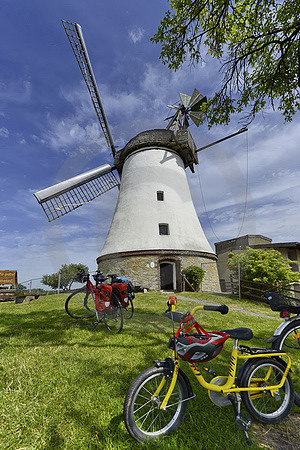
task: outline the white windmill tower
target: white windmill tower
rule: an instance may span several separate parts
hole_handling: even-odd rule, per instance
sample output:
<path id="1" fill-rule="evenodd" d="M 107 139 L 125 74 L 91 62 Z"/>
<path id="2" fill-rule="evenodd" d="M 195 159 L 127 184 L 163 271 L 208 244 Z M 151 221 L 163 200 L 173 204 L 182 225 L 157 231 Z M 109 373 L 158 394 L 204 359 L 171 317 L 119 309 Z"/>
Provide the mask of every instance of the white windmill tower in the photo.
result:
<path id="1" fill-rule="evenodd" d="M 203 287 L 210 290 L 219 290 L 219 285 L 216 264 L 216 257 L 204 234 L 193 204 L 185 171 L 188 166 L 194 172 L 194 164 L 198 164 L 197 150 L 188 128 L 188 117 L 198 126 L 201 105 L 205 99 L 196 89 L 191 97 L 180 93 L 182 103 L 178 106 L 166 129 L 159 129 L 142 132 L 129 141 L 123 149 L 116 151 L 106 118 L 80 26 L 63 20 L 64 27 L 92 99 L 95 110 L 108 145 L 111 149 L 114 160 L 114 166 L 106 164 L 38 192 L 34 194 L 50 221 L 66 214 L 117 186 L 120 188 L 118 200 L 112 223 L 102 250 L 97 260 L 99 270 L 105 273 L 117 273 L 125 275 L 136 283 L 151 289 L 160 289 L 181 290 L 181 270 L 190 265 L 204 266 L 205 274 Z"/>

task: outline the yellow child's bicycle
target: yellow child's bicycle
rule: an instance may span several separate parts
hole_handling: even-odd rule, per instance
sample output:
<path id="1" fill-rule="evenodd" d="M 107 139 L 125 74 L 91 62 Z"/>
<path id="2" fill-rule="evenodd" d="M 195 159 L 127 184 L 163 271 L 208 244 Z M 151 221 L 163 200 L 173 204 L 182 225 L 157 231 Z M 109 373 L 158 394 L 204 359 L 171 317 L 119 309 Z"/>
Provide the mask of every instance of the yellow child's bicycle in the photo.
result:
<path id="1" fill-rule="evenodd" d="M 133 438 L 140 442 L 161 437 L 178 429 L 184 417 L 189 400 L 195 397 L 188 377 L 180 367 L 180 359 L 187 361 L 193 373 L 203 388 L 207 389 L 211 401 L 220 406 L 232 404 L 237 425 L 245 432 L 247 443 L 251 444 L 248 433 L 252 421 L 241 412 L 241 401 L 255 419 L 268 424 L 277 423 L 288 415 L 292 407 L 294 399 L 294 386 L 289 374 L 291 359 L 285 352 L 264 348 L 256 348 L 238 344 L 240 340 L 249 340 L 254 336 L 250 328 L 239 328 L 224 330 L 217 332 L 207 332 L 193 317 L 198 310 L 217 311 L 226 315 L 229 308 L 225 305 L 216 306 L 206 305 L 196 306 L 192 311 L 185 314 L 175 311 L 176 297 L 170 297 L 168 304 L 168 315 L 173 321 L 173 336 L 170 340 L 168 346 L 172 351 L 172 356 L 165 359 L 154 361 L 155 365 L 142 372 L 134 381 L 128 390 L 124 405 L 124 419 L 127 430 Z M 216 357 L 222 349 L 225 341 L 230 338 L 234 339 L 227 376 L 219 376 L 212 370 L 204 366 L 197 367 L 195 363 L 204 363 Z M 239 360 L 244 361 L 237 375 L 237 364 Z M 174 322 L 180 322 L 180 327 L 175 334 Z M 212 379 L 207 382 L 203 376 L 204 372 Z"/>

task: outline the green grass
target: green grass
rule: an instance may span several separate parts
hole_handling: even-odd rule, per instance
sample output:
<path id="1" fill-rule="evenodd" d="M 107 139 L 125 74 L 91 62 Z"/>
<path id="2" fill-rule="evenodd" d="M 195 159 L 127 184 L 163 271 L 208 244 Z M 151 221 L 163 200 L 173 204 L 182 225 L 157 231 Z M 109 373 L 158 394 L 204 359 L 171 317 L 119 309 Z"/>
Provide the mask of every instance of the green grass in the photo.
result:
<path id="1" fill-rule="evenodd" d="M 246 446 L 243 432 L 235 426 L 231 407 L 220 408 L 211 403 L 206 392 L 190 377 L 197 398 L 190 402 L 185 419 L 177 432 L 157 442 L 151 442 L 144 445 L 136 443 L 128 434 L 123 423 L 122 412 L 124 399 L 129 385 L 140 372 L 151 365 L 153 360 L 168 356 L 167 343 L 171 334 L 171 323 L 163 314 L 166 308 L 167 294 L 157 293 L 137 294 L 135 301 L 135 314 L 131 320 L 126 320 L 121 334 L 113 335 L 101 324 L 92 332 L 91 321 L 80 321 L 70 318 L 64 311 L 65 295 L 54 295 L 28 303 L 19 304 L 9 303 L 0 303 L 0 387 L 1 395 L 0 430 L 0 449 L 137 449 L 142 447 L 152 449 L 241 449 Z M 214 312 L 202 314 L 203 325 L 209 330 L 245 326 L 252 328 L 255 335 L 252 345 L 265 345 L 266 338 L 271 336 L 278 323 L 276 316 L 267 306 L 237 301 L 232 297 L 217 295 L 182 293 L 186 297 L 194 297 L 212 303 L 223 303 L 273 316 L 275 320 L 248 315 L 232 309 L 226 317 Z M 226 371 L 222 371 L 223 364 L 228 363 L 229 347 L 228 343 L 221 354 L 210 366 L 220 368 L 220 374 L 226 375 Z M 177 309 L 184 312 L 193 308 L 196 303 L 180 300 Z M 252 448 L 259 448 L 259 434 L 251 433 L 256 443 Z M 298 417 L 298 409 L 294 406 L 293 415 Z"/>

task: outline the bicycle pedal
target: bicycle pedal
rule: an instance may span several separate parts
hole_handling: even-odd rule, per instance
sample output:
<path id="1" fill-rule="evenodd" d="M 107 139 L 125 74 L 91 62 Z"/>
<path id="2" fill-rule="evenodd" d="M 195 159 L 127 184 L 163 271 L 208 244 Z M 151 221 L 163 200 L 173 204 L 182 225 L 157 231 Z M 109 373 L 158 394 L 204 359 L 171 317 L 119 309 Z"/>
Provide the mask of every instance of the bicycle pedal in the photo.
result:
<path id="1" fill-rule="evenodd" d="M 247 416 L 242 413 L 241 413 L 237 416 L 236 417 L 236 423 L 242 430 L 247 431 L 250 429 L 252 421 Z"/>

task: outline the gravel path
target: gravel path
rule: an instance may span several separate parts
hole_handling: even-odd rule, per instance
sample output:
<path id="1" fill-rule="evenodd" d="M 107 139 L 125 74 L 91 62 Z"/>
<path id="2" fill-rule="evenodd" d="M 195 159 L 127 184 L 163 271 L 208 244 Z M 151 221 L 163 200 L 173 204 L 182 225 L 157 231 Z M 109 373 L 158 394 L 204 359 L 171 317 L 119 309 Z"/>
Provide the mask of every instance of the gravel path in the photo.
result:
<path id="1" fill-rule="evenodd" d="M 231 310 L 235 310 L 239 311 L 252 315 L 270 319 L 277 320 L 283 320 L 277 317 L 273 317 L 265 314 L 260 313 L 256 313 L 239 307 L 233 306 L 229 306 L 230 311 Z M 178 295 L 176 295 L 177 298 L 181 300 L 191 301 L 202 304 L 207 304 L 207 302 L 199 300 L 186 297 Z"/>

